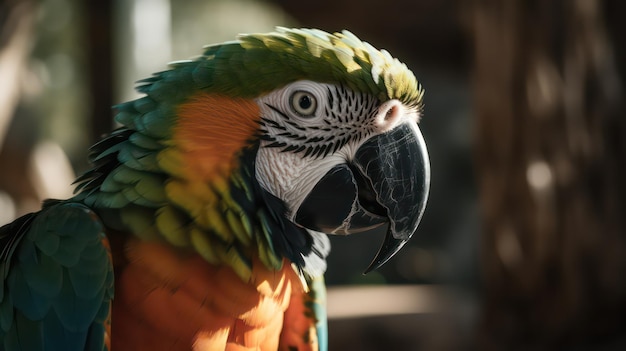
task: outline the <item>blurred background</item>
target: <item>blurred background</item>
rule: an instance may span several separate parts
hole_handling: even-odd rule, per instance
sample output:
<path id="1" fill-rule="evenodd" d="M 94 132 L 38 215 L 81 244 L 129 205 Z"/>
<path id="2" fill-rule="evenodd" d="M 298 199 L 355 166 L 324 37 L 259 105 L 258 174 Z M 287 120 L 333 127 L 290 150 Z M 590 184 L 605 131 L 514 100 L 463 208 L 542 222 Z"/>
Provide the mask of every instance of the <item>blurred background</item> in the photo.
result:
<path id="1" fill-rule="evenodd" d="M 281 0 L 119 0 L 115 1 L 45 0 L 0 0 L 0 225 L 26 212 L 37 210 L 42 199 L 70 197 L 73 177 L 87 168 L 87 148 L 113 127 L 111 105 L 137 97 L 133 83 L 167 67 L 167 62 L 199 55 L 203 45 L 233 39 L 237 33 L 271 31 L 275 25 L 314 27 L 330 31 L 349 30 L 379 48 L 385 48 L 409 66 L 426 89 L 426 106 L 421 126 L 433 164 L 431 198 L 419 230 L 407 247 L 378 272 L 361 275 L 382 239 L 381 232 L 334 239 L 327 277 L 329 286 L 330 350 L 626 350 L 626 129 L 624 84 L 626 80 L 626 2 L 615 0 L 441 0 L 389 0 L 385 1 L 319 0 L 310 3 Z"/>

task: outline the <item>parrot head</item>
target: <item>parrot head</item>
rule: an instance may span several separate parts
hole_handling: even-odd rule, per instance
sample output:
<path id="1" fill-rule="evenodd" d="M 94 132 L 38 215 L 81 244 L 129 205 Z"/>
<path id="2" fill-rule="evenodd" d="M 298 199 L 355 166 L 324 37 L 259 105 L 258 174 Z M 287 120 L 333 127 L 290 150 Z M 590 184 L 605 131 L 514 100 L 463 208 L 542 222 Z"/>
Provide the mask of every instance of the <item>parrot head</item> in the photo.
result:
<path id="1" fill-rule="evenodd" d="M 143 81 L 137 89 L 146 96 L 117 106 L 116 120 L 124 126 L 93 147 L 93 169 L 80 178 L 77 197 L 97 208 L 107 225 L 129 230 L 141 237 L 165 240 L 176 246 L 194 249 L 209 261 L 230 263 L 241 276 L 248 275 L 251 255 L 257 255 L 267 267 L 279 267 L 286 258 L 310 276 L 320 275 L 325 269 L 324 257 L 328 254 L 328 240 L 325 234 L 352 234 L 387 225 L 386 237 L 367 271 L 378 268 L 398 252 L 416 231 L 425 207 L 429 189 L 430 172 L 425 143 L 418 126 L 422 106 L 423 90 L 410 70 L 384 50 L 378 50 L 346 31 L 330 34 L 319 30 L 278 28 L 274 33 L 240 35 L 235 41 L 208 46 L 202 56 L 192 60 L 172 63 L 171 68 Z"/>
<path id="2" fill-rule="evenodd" d="M 310 230 L 331 234 L 348 234 L 357 233 L 383 225 L 389 225 L 385 241 L 367 271 L 380 267 L 404 245 L 416 230 L 424 209 L 429 179 L 429 164 L 424 141 L 417 125 L 419 114 L 418 105 L 412 106 L 394 98 L 383 102 L 366 93 L 354 91 L 342 84 L 322 83 L 306 80 L 299 80 L 257 99 L 263 118 L 261 133 L 262 142 L 256 158 L 256 175 L 262 187 L 285 202 L 287 219 Z"/>

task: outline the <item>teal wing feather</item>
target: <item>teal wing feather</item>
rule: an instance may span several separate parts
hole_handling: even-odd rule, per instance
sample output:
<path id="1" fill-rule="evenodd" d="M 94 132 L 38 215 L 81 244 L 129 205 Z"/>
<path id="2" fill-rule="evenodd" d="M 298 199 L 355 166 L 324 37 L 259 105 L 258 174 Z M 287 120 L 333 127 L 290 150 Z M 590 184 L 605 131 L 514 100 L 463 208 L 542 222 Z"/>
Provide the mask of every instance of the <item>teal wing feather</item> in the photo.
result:
<path id="1" fill-rule="evenodd" d="M 309 289 L 308 296 L 309 298 L 307 302 L 316 319 L 316 328 L 319 347 L 319 351 L 328 351 L 328 331 L 326 307 L 326 288 L 323 276 L 321 276 L 308 281 Z"/>
<path id="2" fill-rule="evenodd" d="M 0 296 L 0 351 L 91 351 L 107 349 L 105 339 L 110 320 L 110 306 L 113 295 L 113 269 L 107 240 L 100 220 L 88 207 L 77 203 L 55 202 L 45 205 L 42 211 L 26 215 L 0 228 L 0 273 L 1 277 Z"/>

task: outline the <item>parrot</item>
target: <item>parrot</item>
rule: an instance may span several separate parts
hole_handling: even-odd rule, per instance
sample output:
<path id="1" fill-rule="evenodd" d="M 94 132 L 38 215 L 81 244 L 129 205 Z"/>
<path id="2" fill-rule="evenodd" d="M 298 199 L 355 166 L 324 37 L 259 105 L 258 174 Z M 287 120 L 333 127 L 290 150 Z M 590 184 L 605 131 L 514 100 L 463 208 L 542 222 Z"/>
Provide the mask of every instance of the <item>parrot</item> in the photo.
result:
<path id="1" fill-rule="evenodd" d="M 113 106 L 117 126 L 89 149 L 90 168 L 76 178 L 74 195 L 68 199 L 46 199 L 38 212 L 29 213 L 0 228 L 0 351 L 64 350 L 328 350 L 325 274 L 330 247 L 328 235 L 348 235 L 380 228 L 386 233 L 381 246 L 365 272 L 377 269 L 395 255 L 417 230 L 426 206 L 430 184 L 430 165 L 425 141 L 418 125 L 423 111 L 424 90 L 408 67 L 384 49 L 377 49 L 346 30 L 332 33 L 317 29 L 277 27 L 269 33 L 239 34 L 234 40 L 206 46 L 199 57 L 170 63 L 164 70 L 136 83 L 141 97 Z"/>

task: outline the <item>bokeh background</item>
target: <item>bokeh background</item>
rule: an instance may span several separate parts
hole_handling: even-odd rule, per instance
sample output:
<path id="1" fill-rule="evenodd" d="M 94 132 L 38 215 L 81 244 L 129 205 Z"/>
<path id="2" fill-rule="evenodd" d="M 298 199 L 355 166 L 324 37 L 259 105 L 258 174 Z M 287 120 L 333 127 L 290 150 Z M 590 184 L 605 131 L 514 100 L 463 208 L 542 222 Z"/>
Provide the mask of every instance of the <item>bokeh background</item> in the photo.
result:
<path id="1" fill-rule="evenodd" d="M 133 83 L 167 67 L 167 62 L 197 56 L 203 45 L 233 39 L 237 33 L 271 31 L 276 25 L 314 27 L 330 31 L 349 30 L 379 48 L 384 48 L 410 66 L 426 90 L 426 105 L 421 128 L 429 148 L 432 165 L 432 193 L 420 229 L 407 247 L 379 271 L 361 275 L 382 239 L 381 232 L 333 239 L 328 273 L 331 350 L 626 350 L 626 112 L 624 86 L 626 79 L 626 2 L 615 0 L 386 0 L 318 0 L 311 2 L 279 0 L 101 0 L 0 0 L 0 225 L 38 208 L 42 199 L 70 197 L 73 177 L 87 168 L 86 148 L 113 127 L 111 105 L 137 97 Z"/>

